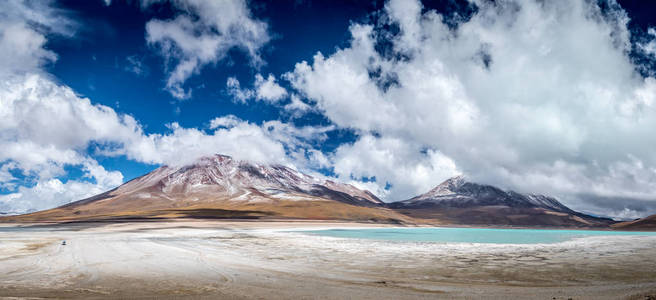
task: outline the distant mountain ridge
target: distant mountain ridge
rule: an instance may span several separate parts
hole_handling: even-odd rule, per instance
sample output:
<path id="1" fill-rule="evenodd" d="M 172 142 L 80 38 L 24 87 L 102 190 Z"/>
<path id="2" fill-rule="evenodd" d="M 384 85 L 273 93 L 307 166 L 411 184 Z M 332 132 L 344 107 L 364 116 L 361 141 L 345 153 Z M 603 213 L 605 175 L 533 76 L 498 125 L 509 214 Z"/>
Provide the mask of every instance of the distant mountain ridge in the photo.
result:
<path id="1" fill-rule="evenodd" d="M 461 175 L 447 180 L 425 193 L 407 200 L 390 203 L 389 207 L 413 217 L 420 218 L 435 218 L 458 224 L 482 224 L 522 225 L 583 226 L 606 226 L 615 222 L 609 219 L 595 217 L 576 212 L 567 207 L 552 197 L 534 194 L 523 194 L 512 191 L 505 191 L 493 186 L 469 182 Z"/>
<path id="2" fill-rule="evenodd" d="M 612 225 L 613 228 L 623 230 L 638 230 L 636 231 L 645 230 L 656 230 L 656 214 L 645 217 L 631 221 L 622 222 Z"/>
<path id="3" fill-rule="evenodd" d="M 456 176 L 445 181 L 426 193 L 407 200 L 393 203 L 397 207 L 428 206 L 441 206 L 462 207 L 482 205 L 505 205 L 513 207 L 539 207 L 567 213 L 575 212 L 552 197 L 534 194 L 522 194 L 512 191 L 507 192 L 493 186 L 474 183 L 466 181 L 464 176 Z"/>
<path id="4" fill-rule="evenodd" d="M 178 167 L 163 166 L 149 173 L 129 181 L 110 191 L 52 209 L 18 216 L 5 216 L 0 220 L 11 221 L 72 221 L 136 219 L 201 218 L 301 219 L 365 221 L 379 222 L 481 225 L 559 226 L 593 227 L 606 226 L 615 222 L 609 219 L 597 218 L 573 211 L 552 197 L 504 191 L 496 187 L 469 182 L 461 176 L 448 179 L 426 193 L 401 202 L 384 203 L 369 191 L 359 189 L 354 186 L 312 176 L 282 165 L 266 164 L 234 159 L 224 155 L 214 155 L 200 158 L 190 165 Z"/>

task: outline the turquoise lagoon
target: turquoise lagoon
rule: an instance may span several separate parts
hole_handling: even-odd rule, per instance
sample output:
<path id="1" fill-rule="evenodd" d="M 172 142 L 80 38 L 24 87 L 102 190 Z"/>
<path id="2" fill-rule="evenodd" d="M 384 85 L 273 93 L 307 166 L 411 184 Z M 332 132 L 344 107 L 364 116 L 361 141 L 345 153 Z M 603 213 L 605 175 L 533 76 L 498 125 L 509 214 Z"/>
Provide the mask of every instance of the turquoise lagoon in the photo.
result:
<path id="1" fill-rule="evenodd" d="M 603 231 L 587 230 L 561 230 L 539 229 L 505 229 L 475 228 L 413 227 L 405 228 L 376 228 L 354 229 L 331 229 L 302 231 L 307 234 L 334 237 L 396 241 L 415 242 L 467 243 L 519 244 L 532 244 L 555 243 L 567 241 L 577 238 L 596 236 L 649 236 L 656 237 L 656 232 Z"/>

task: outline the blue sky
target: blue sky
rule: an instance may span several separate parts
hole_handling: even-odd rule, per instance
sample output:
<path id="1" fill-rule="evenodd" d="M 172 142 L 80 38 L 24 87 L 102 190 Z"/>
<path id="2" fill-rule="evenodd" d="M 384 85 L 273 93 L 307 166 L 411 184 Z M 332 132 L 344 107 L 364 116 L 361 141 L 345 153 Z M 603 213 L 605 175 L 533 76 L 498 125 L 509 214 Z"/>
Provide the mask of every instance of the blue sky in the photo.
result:
<path id="1" fill-rule="evenodd" d="M 255 2 L 250 3 L 253 16 L 267 22 L 272 40 L 263 47 L 261 56 L 266 63 L 258 68 L 248 67 L 249 59 L 241 51 L 233 49 L 228 57 L 212 65 L 203 68 L 201 72 L 186 81 L 185 85 L 193 89 L 193 98 L 181 101 L 169 94 L 163 87 L 166 77 L 162 57 L 154 53 L 145 40 L 145 25 L 152 18 L 169 18 L 174 15 L 169 4 L 145 10 L 136 2 L 115 1 L 108 6 L 102 1 L 65 1 L 57 5 L 76 16 L 75 20 L 84 24 L 75 40 L 65 39 L 55 39 L 47 46 L 60 56 L 55 64 L 47 66 L 47 70 L 63 83 L 97 103 L 111 107 L 117 112 L 133 115 L 149 133 L 166 132 L 168 123 L 176 122 L 185 127 L 207 127 L 209 120 L 217 116 L 230 114 L 254 122 L 270 120 L 285 120 L 300 126 L 305 125 L 330 124 L 321 114 L 311 114 L 294 119 L 276 107 L 262 103 L 237 104 L 227 91 L 225 82 L 230 76 L 248 84 L 257 73 L 278 75 L 289 71 L 297 62 L 310 59 L 318 52 L 330 54 L 350 40 L 348 29 L 352 21 L 367 20 L 378 9 L 382 8 L 383 2 L 346 1 L 342 3 L 313 2 L 301 3 L 290 1 L 277 3 Z M 115 166 L 128 178 L 139 176 L 153 169 L 152 165 L 127 162 L 119 157 L 105 159 L 107 166 Z M 331 141 L 322 143 L 321 148 L 329 152 L 343 142 L 353 142 L 353 133 L 346 129 L 332 133 Z M 134 62 L 138 63 L 141 74 L 134 74 Z"/>
<path id="2" fill-rule="evenodd" d="M 553 195 L 577 210 L 620 218 L 631 218 L 656 213 L 656 160 L 652 130 L 656 125 L 654 64 L 656 57 L 656 22 L 649 12 L 654 8 L 644 1 L 556 1 L 547 4 L 533 1 L 217 1 L 186 0 L 164 1 L 29 1 L 9 0 L 0 12 L 2 68 L 0 146 L 0 212 L 21 212 L 53 207 L 104 191 L 165 164 L 187 164 L 199 156 L 220 152 L 242 159 L 289 165 L 317 176 L 329 176 L 370 190 L 387 201 L 403 200 L 424 192 L 451 176 L 463 174 L 472 180 L 515 190 Z"/>

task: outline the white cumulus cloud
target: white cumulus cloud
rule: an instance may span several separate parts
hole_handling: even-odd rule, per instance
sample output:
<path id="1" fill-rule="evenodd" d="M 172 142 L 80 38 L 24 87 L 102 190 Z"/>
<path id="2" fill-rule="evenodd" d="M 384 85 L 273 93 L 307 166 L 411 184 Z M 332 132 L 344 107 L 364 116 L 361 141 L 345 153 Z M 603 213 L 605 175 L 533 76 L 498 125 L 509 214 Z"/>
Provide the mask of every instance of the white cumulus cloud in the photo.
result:
<path id="1" fill-rule="evenodd" d="M 296 127 L 290 124 L 277 121 L 267 121 L 260 124 L 251 123 L 229 115 L 216 118 L 210 121 L 210 133 L 196 128 L 185 128 L 176 123 L 169 124 L 170 132 L 162 134 L 151 134 L 145 135 L 108 155 L 115 155 L 124 154 L 129 158 L 137 161 L 154 164 L 181 165 L 192 162 L 199 157 L 219 153 L 229 155 L 235 158 L 261 162 L 277 163 L 292 166 L 304 167 L 306 150 L 311 147 L 311 142 L 326 139 L 325 133 L 333 127 Z"/>
<path id="2" fill-rule="evenodd" d="M 474 180 L 528 192 L 540 192 L 557 196 L 573 207 L 601 214 L 619 212 L 633 200 L 645 204 L 631 209 L 634 213 L 644 215 L 656 209 L 656 180 L 656 154 L 652 151 L 656 146 L 652 131 L 656 126 L 654 78 L 640 76 L 628 53 L 631 46 L 627 14 L 613 0 L 603 12 L 594 1 L 474 1 L 479 10 L 469 19 L 462 21 L 454 29 L 447 26 L 440 12 L 422 9 L 421 2 L 392 0 L 386 4 L 381 22 L 399 28 L 398 33 L 387 31 L 379 24 L 353 24 L 350 29 L 352 37 L 351 44 L 329 56 L 317 53 L 312 62 L 300 62 L 284 76 L 298 93 L 316 103 L 315 107 L 338 126 L 355 130 L 360 136 L 356 144 L 340 147 L 333 157 L 340 178 L 364 175 L 384 179 L 376 182 L 380 188 L 390 181 L 389 200 L 400 200 L 426 191 L 458 170 Z M 395 174 L 415 169 L 418 164 L 436 172 L 417 169 L 405 180 Z M 371 153 L 359 158 L 366 162 L 359 163 L 352 152 Z M 444 159 L 429 159 L 427 153 L 437 153 Z M 595 199 L 615 197 L 616 202 Z M 389 167 L 389 161 L 399 162 L 394 168 Z"/>
<path id="3" fill-rule="evenodd" d="M 234 77 L 229 77 L 227 80 L 226 85 L 228 93 L 237 101 L 243 103 L 247 103 L 248 100 L 254 98 L 255 100 L 262 101 L 273 104 L 278 102 L 287 96 L 287 90 L 281 86 L 276 81 L 274 74 L 269 74 L 266 79 L 260 74 L 256 74 L 253 85 L 253 89 L 242 88 L 240 82 Z"/>
<path id="4" fill-rule="evenodd" d="M 198 74 L 203 67 L 209 64 L 215 64 L 224 59 L 230 49 L 238 49 L 246 53 L 255 67 L 263 64 L 260 54 L 260 50 L 270 39 L 268 31 L 268 25 L 264 22 L 253 18 L 245 0 L 222 0 L 216 1 L 194 0 L 175 0 L 169 2 L 180 11 L 174 18 L 165 20 L 155 19 L 149 21 L 146 25 L 146 39 L 148 43 L 156 47 L 170 66 L 165 89 L 170 92 L 173 97 L 180 99 L 190 98 L 192 90 L 183 88 L 185 81 L 193 75 Z M 156 1 L 143 1 L 142 6 L 147 7 Z"/>

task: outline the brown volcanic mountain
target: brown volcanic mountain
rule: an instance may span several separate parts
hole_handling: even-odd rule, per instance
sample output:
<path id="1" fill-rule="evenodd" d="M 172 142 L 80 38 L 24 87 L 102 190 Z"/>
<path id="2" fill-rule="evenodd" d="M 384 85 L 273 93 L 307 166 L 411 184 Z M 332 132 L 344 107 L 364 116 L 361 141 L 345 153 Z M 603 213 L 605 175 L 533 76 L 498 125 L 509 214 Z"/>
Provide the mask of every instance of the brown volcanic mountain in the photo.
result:
<path id="1" fill-rule="evenodd" d="M 622 222 L 612 225 L 613 228 L 621 230 L 656 230 L 656 215 L 650 215 L 650 216 L 639 219 L 632 221 Z"/>
<path id="2" fill-rule="evenodd" d="M 222 154 L 198 159 L 194 164 L 182 167 L 172 167 L 164 166 L 124 184 L 115 189 L 93 197 L 68 204 L 57 208 L 25 215 L 6 217 L 5 221 L 65 221 L 170 218 L 181 217 L 206 218 L 284 218 L 349 220 L 389 222 L 403 222 L 411 219 L 386 208 L 378 198 L 369 192 L 358 189 L 354 186 L 316 178 L 280 165 L 268 165 L 236 160 Z"/>
<path id="3" fill-rule="evenodd" d="M 553 198 L 548 196 L 529 194 L 522 194 L 511 191 L 507 192 L 493 186 L 468 182 L 462 177 L 454 177 L 440 184 L 429 192 L 407 200 L 388 204 L 390 208 L 414 218 L 423 219 L 438 219 L 450 224 L 483 225 L 543 226 L 584 227 L 605 227 L 616 222 L 610 219 L 594 217 L 573 211 Z"/>

